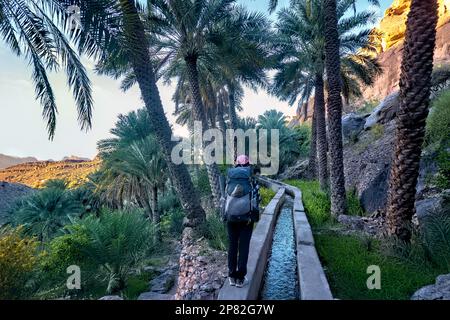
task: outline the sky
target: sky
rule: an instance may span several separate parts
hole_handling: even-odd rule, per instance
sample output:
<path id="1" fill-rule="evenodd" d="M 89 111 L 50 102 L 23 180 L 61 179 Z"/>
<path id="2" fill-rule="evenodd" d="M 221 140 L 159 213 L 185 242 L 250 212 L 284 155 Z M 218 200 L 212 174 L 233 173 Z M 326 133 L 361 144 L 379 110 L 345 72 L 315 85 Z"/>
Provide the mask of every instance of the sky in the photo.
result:
<path id="1" fill-rule="evenodd" d="M 59 110 L 56 133 L 54 140 L 49 142 L 45 124 L 41 116 L 41 105 L 35 100 L 34 87 L 31 81 L 31 69 L 24 58 L 13 55 L 0 38 L 0 153 L 20 157 L 32 156 L 42 160 L 59 160 L 66 156 L 74 155 L 82 157 L 93 158 L 97 155 L 96 145 L 98 140 L 110 137 L 109 131 L 114 125 L 119 114 L 124 114 L 143 107 L 139 91 L 136 86 L 124 93 L 119 89 L 120 81 L 103 76 L 96 75 L 93 71 L 93 62 L 83 59 L 91 80 L 93 89 L 94 107 L 92 129 L 86 132 L 79 129 L 75 104 L 70 91 L 66 84 L 66 78 L 63 72 L 50 74 L 50 80 L 56 96 L 56 100 Z M 242 103 L 243 109 L 239 116 L 250 116 L 254 117 L 270 109 L 276 109 L 290 116 L 295 115 L 296 109 L 261 90 L 256 93 L 246 88 L 244 98 Z M 171 99 L 174 91 L 174 86 L 166 86 L 159 83 L 158 85 L 167 117 L 174 126 L 174 134 L 179 135 L 187 135 L 187 130 L 175 124 L 172 114 L 174 110 L 174 104 Z M 251 10 L 266 12 L 269 0 L 239 0 L 240 3 L 246 6 Z M 393 0 L 382 0 L 379 10 L 380 17 Z M 365 0 L 358 0 L 358 9 L 372 8 Z M 279 7 L 288 6 L 289 0 L 279 0 Z"/>

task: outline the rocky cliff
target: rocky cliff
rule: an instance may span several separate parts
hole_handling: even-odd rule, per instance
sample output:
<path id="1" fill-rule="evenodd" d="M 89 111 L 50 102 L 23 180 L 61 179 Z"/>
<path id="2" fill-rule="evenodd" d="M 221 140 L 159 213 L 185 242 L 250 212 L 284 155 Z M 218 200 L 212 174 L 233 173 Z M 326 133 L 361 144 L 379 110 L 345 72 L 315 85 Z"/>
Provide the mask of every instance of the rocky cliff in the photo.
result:
<path id="1" fill-rule="evenodd" d="M 0 181 L 5 181 L 13 183 L 20 183 L 33 188 L 41 188 L 47 180 L 58 179 L 66 179 L 69 183 L 69 187 L 74 187 L 79 185 L 86 181 L 88 176 L 99 168 L 100 164 L 100 160 L 96 158 L 92 161 L 77 160 L 57 161 L 58 162 L 46 161 L 32 162 L 21 164 L 0 170 Z"/>
<path id="2" fill-rule="evenodd" d="M 407 15 L 409 11 L 411 0 L 395 0 L 391 6 L 386 11 L 384 16 L 376 30 L 382 34 L 379 40 L 379 54 L 378 58 L 383 70 L 383 74 L 378 77 L 374 84 L 368 87 L 363 90 L 363 101 L 372 100 L 381 101 L 386 97 L 399 89 L 400 70 L 402 59 L 403 43 L 405 34 Z M 450 0 L 439 0 L 439 20 L 437 32 L 435 56 L 435 65 L 450 63 Z"/>

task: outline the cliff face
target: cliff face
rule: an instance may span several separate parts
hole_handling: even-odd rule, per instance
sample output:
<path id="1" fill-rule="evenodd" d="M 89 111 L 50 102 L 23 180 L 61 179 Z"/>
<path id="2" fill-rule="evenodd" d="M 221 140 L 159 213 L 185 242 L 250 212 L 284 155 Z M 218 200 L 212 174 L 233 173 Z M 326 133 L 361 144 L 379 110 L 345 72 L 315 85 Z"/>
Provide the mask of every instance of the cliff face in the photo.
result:
<path id="1" fill-rule="evenodd" d="M 380 41 L 379 55 L 378 58 L 383 70 L 383 74 L 381 74 L 372 86 L 363 89 L 363 100 L 375 100 L 380 101 L 392 93 L 399 89 L 400 68 L 402 61 L 402 56 L 403 44 L 405 33 L 407 16 L 411 2 L 411 0 L 395 0 L 391 7 L 387 9 L 378 29 L 382 34 Z M 439 0 L 439 20 L 437 32 L 435 55 L 435 65 L 450 63 L 450 0 Z"/>
<path id="2" fill-rule="evenodd" d="M 383 34 L 380 39 L 380 52 L 384 52 L 398 44 L 404 39 L 406 27 L 407 16 L 409 12 L 411 3 L 412 0 L 394 0 L 392 5 L 386 10 L 383 18 L 377 30 Z M 450 0 L 439 0 L 439 18 L 438 27 L 442 26 L 450 21 Z"/>

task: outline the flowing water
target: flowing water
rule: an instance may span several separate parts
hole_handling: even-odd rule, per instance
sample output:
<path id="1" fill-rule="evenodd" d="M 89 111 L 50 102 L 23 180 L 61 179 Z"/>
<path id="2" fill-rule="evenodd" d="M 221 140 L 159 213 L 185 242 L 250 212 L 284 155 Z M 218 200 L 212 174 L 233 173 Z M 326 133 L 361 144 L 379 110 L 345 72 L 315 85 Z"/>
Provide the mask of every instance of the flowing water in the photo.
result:
<path id="1" fill-rule="evenodd" d="M 287 198 L 280 210 L 274 232 L 272 246 L 265 273 L 263 285 L 261 292 L 261 300 L 294 300 L 298 299 L 298 284 L 296 252 L 294 227 L 293 218 L 293 204 L 291 198 Z"/>

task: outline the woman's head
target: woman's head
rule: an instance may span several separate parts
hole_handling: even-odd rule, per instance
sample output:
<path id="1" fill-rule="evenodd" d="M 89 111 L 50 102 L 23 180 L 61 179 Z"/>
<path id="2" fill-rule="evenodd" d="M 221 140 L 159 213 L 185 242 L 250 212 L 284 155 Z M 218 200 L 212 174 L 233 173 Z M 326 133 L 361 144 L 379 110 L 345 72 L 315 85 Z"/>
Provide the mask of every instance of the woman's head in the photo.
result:
<path id="1" fill-rule="evenodd" d="M 240 155 L 236 158 L 235 165 L 238 166 L 248 166 L 250 165 L 249 161 L 249 157 L 245 155 Z"/>

